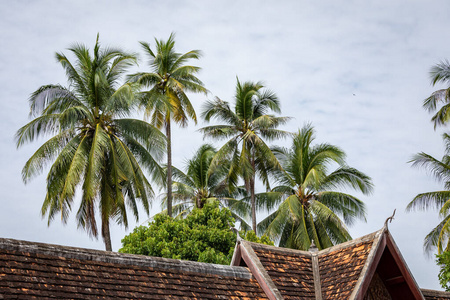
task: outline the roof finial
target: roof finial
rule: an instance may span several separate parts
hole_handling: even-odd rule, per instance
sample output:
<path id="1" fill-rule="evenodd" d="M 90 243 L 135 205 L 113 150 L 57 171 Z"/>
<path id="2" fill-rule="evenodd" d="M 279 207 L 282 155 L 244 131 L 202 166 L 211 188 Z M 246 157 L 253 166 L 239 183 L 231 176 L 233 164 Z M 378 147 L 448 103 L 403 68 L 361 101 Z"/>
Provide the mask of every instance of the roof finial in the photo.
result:
<path id="1" fill-rule="evenodd" d="M 393 216 L 388 217 L 386 220 L 384 224 L 384 228 L 385 226 L 388 230 L 388 222 L 391 223 L 394 218 L 396 210 L 395 208 L 392 215 Z"/>
<path id="2" fill-rule="evenodd" d="M 242 239 L 239 234 L 239 232 L 235 227 L 231 227 L 230 225 L 230 230 L 234 232 L 235 234 L 236 232 L 237 238 L 237 242 L 240 242 Z"/>
<path id="3" fill-rule="evenodd" d="M 309 250 L 311 252 L 318 252 L 318 247 L 315 245 L 314 240 L 313 238 L 311 241 L 311 242 Z"/>

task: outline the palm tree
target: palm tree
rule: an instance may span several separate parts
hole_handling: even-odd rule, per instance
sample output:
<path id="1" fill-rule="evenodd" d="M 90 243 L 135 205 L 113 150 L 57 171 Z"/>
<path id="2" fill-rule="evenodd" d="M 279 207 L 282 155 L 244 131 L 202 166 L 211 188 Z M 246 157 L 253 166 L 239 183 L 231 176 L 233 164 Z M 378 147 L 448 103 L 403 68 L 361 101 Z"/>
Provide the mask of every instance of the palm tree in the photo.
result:
<path id="1" fill-rule="evenodd" d="M 46 85 L 39 88 L 30 97 L 30 116 L 34 119 L 17 131 L 16 138 L 18 147 L 41 136 L 52 135 L 31 157 L 26 163 L 22 171 L 22 175 L 25 182 L 42 172 L 45 165 L 53 162 L 47 177 L 47 190 L 41 212 L 43 217 L 48 214 L 48 225 L 59 212 L 62 222 L 66 223 L 73 204 L 77 189 L 81 188 L 81 201 L 76 217 L 78 227 L 85 229 L 93 238 L 98 236 L 95 213 L 99 209 L 101 220 L 101 234 L 107 250 L 112 251 L 109 227 L 111 220 L 126 227 L 128 224 L 127 207 L 130 207 L 137 220 L 138 216 L 137 199 L 141 202 L 147 213 L 149 209 L 149 197 L 154 193 L 140 166 L 146 166 L 155 175 L 162 172 L 155 159 L 163 154 L 162 150 L 165 146 L 165 138 L 157 129 L 144 121 L 122 118 L 129 114 L 133 106 L 135 88 L 130 84 L 119 86 L 118 81 L 127 68 L 136 61 L 135 55 L 125 53 L 118 49 L 110 48 L 101 48 L 97 37 L 92 57 L 88 48 L 83 45 L 77 44 L 68 49 L 75 55 L 77 60 L 73 65 L 64 54 L 56 53 L 56 58 L 66 72 L 69 85 L 65 87 L 60 85 Z"/>
<path id="2" fill-rule="evenodd" d="M 450 87 L 438 90 L 433 92 L 431 96 L 424 100 L 423 107 L 430 112 L 438 110 L 432 118 L 433 123 L 435 128 L 439 125 L 443 125 L 450 120 Z M 450 63 L 446 60 L 432 67 L 430 72 L 431 82 L 434 87 L 438 83 L 444 83 L 449 85 L 450 81 Z M 443 102 L 443 106 L 438 109 L 439 102 Z"/>
<path id="3" fill-rule="evenodd" d="M 427 169 L 438 181 L 443 183 L 445 190 L 422 193 L 417 195 L 407 206 L 407 211 L 411 211 L 417 209 L 421 210 L 438 209 L 442 220 L 424 239 L 424 248 L 426 252 L 430 253 L 432 250 L 437 248 L 439 254 L 450 250 L 450 178 L 450 135 L 446 134 L 443 134 L 443 138 L 446 148 L 446 152 L 441 161 L 425 153 L 419 153 L 414 156 L 411 161 L 413 166 Z"/>
<path id="4" fill-rule="evenodd" d="M 256 174 L 260 177 L 265 185 L 269 187 L 268 169 L 273 168 L 280 168 L 279 163 L 274 155 L 263 139 L 272 140 L 286 136 L 287 132 L 275 128 L 289 121 L 289 117 L 278 117 L 268 114 L 269 110 L 280 114 L 280 106 L 278 98 L 273 92 L 266 90 L 261 82 L 246 82 L 242 83 L 237 79 L 234 111 L 230 109 L 228 102 L 218 99 L 207 102 L 201 116 L 208 122 L 213 118 L 226 123 L 225 125 L 218 125 L 208 126 L 201 129 L 205 137 L 210 137 L 218 139 L 229 139 L 217 153 L 212 163 L 215 167 L 221 162 L 230 161 L 230 168 L 227 175 L 228 188 L 232 189 L 237 185 L 239 177 L 243 178 L 246 189 L 251 199 L 251 208 L 252 228 L 256 233 L 256 211 L 255 180 Z"/>
<path id="5" fill-rule="evenodd" d="M 173 198 L 174 202 L 173 211 L 176 215 L 182 217 L 191 212 L 193 208 L 202 208 L 207 203 L 214 202 L 218 202 L 221 207 L 226 207 L 230 209 L 234 218 L 240 222 L 242 228 L 248 228 L 245 219 L 247 207 L 243 201 L 237 200 L 233 197 L 241 195 L 243 189 L 237 189 L 231 196 L 224 181 L 226 173 L 228 169 L 225 162 L 213 170 L 211 163 L 217 151 L 211 144 L 203 144 L 197 151 L 192 158 L 186 162 L 186 173 L 173 166 L 173 173 L 174 177 L 173 186 Z"/>
<path id="6" fill-rule="evenodd" d="M 217 169 L 216 172 L 211 172 L 211 162 L 217 150 L 210 144 L 203 144 L 197 151 L 192 158 L 186 162 L 186 173 L 175 167 L 173 169 L 174 180 L 173 185 L 173 194 L 174 202 L 179 203 L 177 210 L 185 211 L 188 206 L 192 206 L 198 208 L 202 208 L 208 201 L 217 201 L 222 194 L 223 196 L 226 189 L 223 183 L 224 175 L 223 169 Z"/>
<path id="7" fill-rule="evenodd" d="M 175 44 L 174 38 L 176 36 L 172 33 L 167 41 L 159 40 L 155 39 L 156 45 L 156 52 L 152 51 L 149 44 L 144 42 L 140 42 L 150 60 L 151 73 L 142 72 L 134 74 L 128 77 L 130 82 L 136 82 L 150 90 L 141 93 L 141 101 L 146 111 L 146 115 L 151 117 L 151 124 L 160 129 L 164 127 L 167 140 L 167 208 L 169 216 L 172 216 L 172 157 L 171 120 L 183 127 L 187 125 L 188 118 L 191 118 L 196 124 L 197 120 L 195 110 L 185 92 L 207 93 L 207 91 L 200 80 L 195 75 L 201 68 L 184 64 L 191 59 L 199 59 L 201 55 L 200 50 L 193 50 L 183 54 L 175 52 L 174 46 Z"/>
<path id="8" fill-rule="evenodd" d="M 280 185 L 274 188 L 273 192 L 278 192 L 282 201 L 277 210 L 258 224 L 259 230 L 271 236 L 273 240 L 279 239 L 279 246 L 304 250 L 308 250 L 313 239 L 319 250 L 352 239 L 344 223 L 352 224 L 356 218 L 365 220 L 365 207 L 362 201 L 351 195 L 334 190 L 339 187 L 349 187 L 367 194 L 372 191 L 373 185 L 369 177 L 356 169 L 349 167 L 345 164 L 345 153 L 337 147 L 326 143 L 312 146 L 315 137 L 312 125 L 305 125 L 294 137 L 290 149 L 280 148 L 273 149 L 284 169 L 277 172 L 276 177 Z M 331 173 L 327 172 L 332 163 L 336 163 L 339 167 Z"/>

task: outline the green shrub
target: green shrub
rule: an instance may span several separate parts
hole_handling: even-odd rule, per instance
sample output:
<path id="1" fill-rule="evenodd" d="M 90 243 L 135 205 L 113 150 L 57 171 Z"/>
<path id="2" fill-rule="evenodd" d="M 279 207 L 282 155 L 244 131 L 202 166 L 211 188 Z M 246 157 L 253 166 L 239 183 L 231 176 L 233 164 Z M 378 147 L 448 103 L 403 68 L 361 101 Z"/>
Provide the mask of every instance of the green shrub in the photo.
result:
<path id="1" fill-rule="evenodd" d="M 234 220 L 229 210 L 225 208 L 220 209 L 217 203 L 206 204 L 202 209 L 195 209 L 184 219 L 176 218 L 172 218 L 166 215 L 156 215 L 153 221 L 147 226 L 140 226 L 135 228 L 132 233 L 126 236 L 122 239 L 122 247 L 118 252 L 187 260 L 221 264 L 230 264 L 236 241 L 236 234 L 230 228 L 230 224 L 234 224 Z M 243 238 L 249 241 L 272 245 L 274 243 L 266 236 L 259 238 L 253 231 L 239 232 Z"/>

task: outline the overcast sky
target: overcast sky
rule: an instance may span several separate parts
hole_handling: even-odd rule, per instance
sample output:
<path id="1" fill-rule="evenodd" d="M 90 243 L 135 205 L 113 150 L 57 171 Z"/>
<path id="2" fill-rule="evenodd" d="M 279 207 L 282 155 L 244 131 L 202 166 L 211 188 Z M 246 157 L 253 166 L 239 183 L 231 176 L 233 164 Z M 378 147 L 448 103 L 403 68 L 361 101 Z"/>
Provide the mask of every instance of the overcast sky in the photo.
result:
<path id="1" fill-rule="evenodd" d="M 99 32 L 101 45 L 118 46 L 141 54 L 140 70 L 148 70 L 138 41 L 146 41 L 154 46 L 154 37 L 166 40 L 171 32 L 176 32 L 176 49 L 179 53 L 199 48 L 205 54 L 196 64 L 203 68 L 199 76 L 211 93 L 207 96 L 192 95 L 191 100 L 199 114 L 203 101 L 217 96 L 231 102 L 237 75 L 241 81 L 264 81 L 267 87 L 276 92 L 281 101 L 283 115 L 294 117 L 284 129 L 295 131 L 307 122 L 312 122 L 317 132 L 317 141 L 334 144 L 346 151 L 349 165 L 357 168 L 374 178 L 375 192 L 370 196 L 361 196 L 368 208 L 367 223 L 358 222 L 349 229 L 353 237 L 359 237 L 380 229 L 395 208 L 397 213 L 389 228 L 418 284 L 423 288 L 439 289 L 437 277 L 438 270 L 433 258 L 427 258 L 422 251 L 423 237 L 439 222 L 437 212 L 423 212 L 405 213 L 405 207 L 417 193 L 442 189 L 424 170 L 413 169 L 408 162 L 413 154 L 423 151 L 440 158 L 444 149 L 441 136 L 445 129 L 433 130 L 429 114 L 421 107 L 422 101 L 439 87 L 431 87 L 428 73 L 431 66 L 450 57 L 448 31 L 450 27 L 450 2 L 445 0 L 433 1 L 379 1 L 195 1 L 0 1 L 0 84 L 1 154 L 0 187 L 2 192 L 0 215 L 0 237 L 99 249 L 104 249 L 103 241 L 89 239 L 85 232 L 77 229 L 73 217 L 65 227 L 57 218 L 49 227 L 39 215 L 45 192 L 45 173 L 25 186 L 21 178 L 21 168 L 42 141 L 16 149 L 13 136 L 19 128 L 28 122 L 28 96 L 43 84 L 66 84 L 64 71 L 54 58 L 55 51 L 68 53 L 67 49 L 74 41 L 92 47 Z M 174 165 L 181 167 L 204 140 L 197 130 L 204 124 L 174 130 Z M 127 231 L 115 225 L 112 229 L 113 249 L 117 251 L 121 247 L 120 239 L 135 227 L 133 222 Z M 161 207 L 155 202 L 152 211 L 157 212 Z M 143 223 L 148 216 L 142 214 L 138 224 Z"/>

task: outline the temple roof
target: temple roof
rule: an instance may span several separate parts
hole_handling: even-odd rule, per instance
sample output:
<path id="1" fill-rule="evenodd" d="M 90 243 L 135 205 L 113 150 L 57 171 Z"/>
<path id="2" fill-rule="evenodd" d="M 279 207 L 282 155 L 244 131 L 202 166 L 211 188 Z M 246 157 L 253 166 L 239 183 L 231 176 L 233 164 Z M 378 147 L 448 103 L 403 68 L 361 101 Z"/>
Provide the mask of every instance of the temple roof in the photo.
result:
<path id="1" fill-rule="evenodd" d="M 258 244 L 242 240 L 237 243 L 231 266 L 227 266 L 94 250 L 6 239 L 0 239 L 0 299 L 9 298 L 105 299 L 110 298 L 137 299 L 338 299 L 416 299 L 439 300 L 450 299 L 450 293 L 430 290 L 420 290 L 387 228 L 381 230 L 357 239 L 319 251 L 302 251 Z"/>
<path id="2" fill-rule="evenodd" d="M 161 258 L 68 247 L 20 241 L 9 239 L 0 239 L 0 298 L 12 298 L 55 297 L 59 299 L 103 299 L 107 298 L 156 299 L 161 299 L 169 296 L 180 299 L 263 299 L 267 298 L 257 282 L 247 268 L 227 266 Z"/>
<path id="3" fill-rule="evenodd" d="M 367 295 L 376 293 L 380 294 L 380 288 L 388 299 L 425 299 L 387 228 L 383 226 L 381 230 L 354 240 L 319 251 L 302 251 L 258 244 L 242 240 L 238 244 L 233 258 L 232 265 L 248 267 L 270 299 L 339 299 L 369 299 Z M 439 296 L 450 300 L 450 293 L 440 292 Z M 429 298 L 428 293 L 426 299 L 441 299 L 441 298 Z"/>

